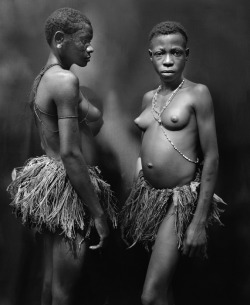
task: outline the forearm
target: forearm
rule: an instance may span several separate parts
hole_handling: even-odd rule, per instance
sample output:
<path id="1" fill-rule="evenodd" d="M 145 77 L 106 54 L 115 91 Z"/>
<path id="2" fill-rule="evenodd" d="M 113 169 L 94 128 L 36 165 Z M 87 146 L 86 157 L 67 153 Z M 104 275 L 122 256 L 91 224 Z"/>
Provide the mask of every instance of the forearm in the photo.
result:
<path id="1" fill-rule="evenodd" d="M 82 200 L 87 206 L 91 214 L 94 218 L 101 217 L 105 214 L 104 213 L 97 196 L 91 183 L 87 166 L 81 152 L 79 152 L 62 157 L 63 162 L 71 183 L 74 188 Z"/>
<path id="2" fill-rule="evenodd" d="M 138 176 L 140 171 L 141 171 L 142 167 L 141 161 L 141 157 L 138 157 L 136 164 L 135 174 L 134 179 L 136 180 Z"/>
<path id="3" fill-rule="evenodd" d="M 214 156 L 209 158 L 205 158 L 205 159 L 202 171 L 200 189 L 197 206 L 193 219 L 192 223 L 198 225 L 205 225 L 207 221 L 208 214 L 214 192 L 216 181 L 219 161 L 218 156 Z"/>

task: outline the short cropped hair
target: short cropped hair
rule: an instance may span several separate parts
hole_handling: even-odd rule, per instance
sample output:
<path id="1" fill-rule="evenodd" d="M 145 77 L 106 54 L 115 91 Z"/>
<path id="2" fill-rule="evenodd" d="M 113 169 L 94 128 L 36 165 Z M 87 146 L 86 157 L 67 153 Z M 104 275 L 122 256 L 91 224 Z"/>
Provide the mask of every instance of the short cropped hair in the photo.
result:
<path id="1" fill-rule="evenodd" d="M 165 21 L 155 25 L 152 29 L 149 34 L 149 43 L 151 42 L 153 38 L 158 36 L 161 35 L 166 35 L 170 34 L 179 33 L 182 35 L 185 40 L 185 41 L 187 45 L 188 39 L 188 37 L 186 29 L 178 22 L 174 21 Z"/>
<path id="2" fill-rule="evenodd" d="M 49 16 L 45 22 L 45 36 L 48 43 L 50 45 L 52 41 L 53 37 L 56 32 L 60 30 L 64 32 L 66 34 L 72 34 L 84 28 L 83 24 L 88 25 L 91 27 L 91 23 L 89 19 L 83 14 L 79 11 L 71 8 L 66 7 L 64 8 L 60 8 L 55 11 Z"/>

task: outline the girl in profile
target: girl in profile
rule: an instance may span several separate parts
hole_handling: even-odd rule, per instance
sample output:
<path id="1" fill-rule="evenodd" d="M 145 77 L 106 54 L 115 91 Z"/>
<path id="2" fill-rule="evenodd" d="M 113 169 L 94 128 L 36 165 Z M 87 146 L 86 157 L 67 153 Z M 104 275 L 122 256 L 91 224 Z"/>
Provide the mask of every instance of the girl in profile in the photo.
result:
<path id="1" fill-rule="evenodd" d="M 15 213 L 22 219 L 23 224 L 31 226 L 44 235 L 45 269 L 41 305 L 66 305 L 71 304 L 72 290 L 80 275 L 86 252 L 88 248 L 95 250 L 104 247 L 109 233 L 107 218 L 115 225 L 116 221 L 116 215 L 112 201 L 112 193 L 108 184 L 101 178 L 99 169 L 93 165 L 96 154 L 93 135 L 89 123 L 101 120 L 101 112 L 89 102 L 80 91 L 78 77 L 69 70 L 73 64 L 84 68 L 90 60 L 93 50 L 91 43 L 93 35 L 93 30 L 89 19 L 79 11 L 71 8 L 60 8 L 50 15 L 45 24 L 45 35 L 50 48 L 50 52 L 46 64 L 34 81 L 31 94 L 30 105 L 34 115 L 39 134 L 44 155 L 28 160 L 24 166 L 15 170 L 13 181 L 7 188 L 12 197 L 11 204 Z M 90 234 L 94 227 L 100 237 L 97 245 L 91 244 Z"/>

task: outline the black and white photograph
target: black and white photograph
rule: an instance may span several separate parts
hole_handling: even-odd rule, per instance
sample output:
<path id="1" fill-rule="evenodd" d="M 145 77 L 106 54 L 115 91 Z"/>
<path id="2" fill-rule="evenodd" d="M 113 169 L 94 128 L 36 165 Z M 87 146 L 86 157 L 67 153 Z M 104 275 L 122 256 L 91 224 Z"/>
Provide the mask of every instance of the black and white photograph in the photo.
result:
<path id="1" fill-rule="evenodd" d="M 250 305 L 250 74 L 250 2 L 245 0 L 12 0 L 0 0 L 0 273 L 0 305 Z"/>

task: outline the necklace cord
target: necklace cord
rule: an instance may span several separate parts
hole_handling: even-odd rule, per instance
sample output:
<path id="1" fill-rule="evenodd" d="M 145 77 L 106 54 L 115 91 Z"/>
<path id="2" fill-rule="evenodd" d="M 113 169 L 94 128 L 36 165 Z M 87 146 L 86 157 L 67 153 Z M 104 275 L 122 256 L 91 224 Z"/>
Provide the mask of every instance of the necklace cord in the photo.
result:
<path id="1" fill-rule="evenodd" d="M 193 160 L 188 157 L 179 150 L 172 141 L 167 134 L 166 130 L 162 124 L 161 116 L 162 114 L 169 105 L 179 90 L 180 90 L 184 83 L 184 78 L 181 83 L 179 85 L 172 93 L 161 110 L 160 111 L 156 109 L 157 105 L 157 100 L 158 94 L 161 89 L 161 85 L 158 87 L 152 99 L 152 111 L 151 109 L 154 118 L 159 125 L 165 137 L 176 151 L 180 154 L 183 158 L 192 163 L 198 164 L 199 162 L 199 158 L 198 158 L 195 160 Z"/>

